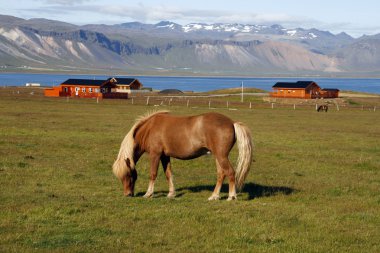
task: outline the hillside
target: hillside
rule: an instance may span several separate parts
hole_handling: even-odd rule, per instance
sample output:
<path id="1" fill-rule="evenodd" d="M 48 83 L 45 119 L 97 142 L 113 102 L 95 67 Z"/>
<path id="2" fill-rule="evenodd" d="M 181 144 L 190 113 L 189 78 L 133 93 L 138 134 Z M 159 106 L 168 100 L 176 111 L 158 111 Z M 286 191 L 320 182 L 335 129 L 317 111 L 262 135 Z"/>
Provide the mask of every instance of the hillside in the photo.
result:
<path id="1" fill-rule="evenodd" d="M 335 35 L 329 32 L 315 29 L 287 29 L 278 25 L 269 26 L 234 24 L 190 24 L 182 26 L 168 21 L 164 21 L 156 24 L 145 24 L 136 22 L 113 25 L 91 25 L 79 26 L 58 21 L 42 19 L 34 19 L 26 20 L 14 17 L 0 15 L 0 70 L 5 71 L 51 71 L 98 72 L 159 73 L 171 74 L 176 73 L 195 75 L 249 75 L 253 76 L 274 75 L 339 75 L 343 76 L 366 72 L 373 74 L 380 73 L 380 56 L 377 52 L 380 45 L 380 36 L 371 36 L 355 39 L 344 33 Z"/>

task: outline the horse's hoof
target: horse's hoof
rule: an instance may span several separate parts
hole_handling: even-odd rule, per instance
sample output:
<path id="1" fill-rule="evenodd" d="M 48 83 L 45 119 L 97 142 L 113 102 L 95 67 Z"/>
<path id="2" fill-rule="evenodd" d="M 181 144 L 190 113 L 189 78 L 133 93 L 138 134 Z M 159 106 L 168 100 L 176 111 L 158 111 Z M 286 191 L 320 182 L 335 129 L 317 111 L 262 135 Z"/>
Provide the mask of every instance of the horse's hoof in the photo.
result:
<path id="1" fill-rule="evenodd" d="M 235 196 L 229 196 L 227 200 L 228 201 L 237 200 L 237 197 Z"/>
<path id="2" fill-rule="evenodd" d="M 153 198 L 153 194 L 146 194 L 142 197 L 145 198 Z"/>
<path id="3" fill-rule="evenodd" d="M 213 195 L 209 197 L 208 200 L 211 201 L 215 200 L 219 200 L 221 198 L 219 196 L 215 196 Z"/>
<path id="4" fill-rule="evenodd" d="M 167 198 L 172 199 L 174 199 L 176 195 L 175 193 L 169 193 L 167 196 Z"/>

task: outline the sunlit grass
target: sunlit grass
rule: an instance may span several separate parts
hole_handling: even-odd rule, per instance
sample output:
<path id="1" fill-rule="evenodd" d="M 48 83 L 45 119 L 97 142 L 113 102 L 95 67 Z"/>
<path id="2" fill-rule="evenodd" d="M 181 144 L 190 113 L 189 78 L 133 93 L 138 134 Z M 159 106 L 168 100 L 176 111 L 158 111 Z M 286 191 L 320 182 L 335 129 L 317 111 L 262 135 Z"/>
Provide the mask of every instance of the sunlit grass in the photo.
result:
<path id="1" fill-rule="evenodd" d="M 147 188 L 149 160 L 145 155 L 137 166 L 139 177 L 136 188 L 137 198 L 125 198 L 122 194 L 122 186 L 112 174 L 111 165 L 117 154 L 121 141 L 138 115 L 156 108 L 130 104 L 121 100 L 109 101 L 81 100 L 50 99 L 28 94 L 17 96 L 8 93 L 0 99 L 0 235 L 0 252 L 44 251 L 107 252 L 298 252 L 380 252 L 380 193 L 380 133 L 378 112 L 341 110 L 318 113 L 309 109 L 242 109 L 231 111 L 222 108 L 214 110 L 247 124 L 252 131 L 255 145 L 254 164 L 237 202 L 227 202 L 227 184 L 222 188 L 222 201 L 207 202 L 215 184 L 216 172 L 213 156 L 206 156 L 190 161 L 173 160 L 174 179 L 178 197 L 172 200 L 166 198 L 168 188 L 165 177 L 160 168 L 154 199 L 141 198 Z M 207 108 L 190 108 L 175 106 L 169 108 L 173 113 L 187 115 L 208 112 Z M 235 147 L 230 154 L 231 161 L 236 162 L 237 151 Z"/>

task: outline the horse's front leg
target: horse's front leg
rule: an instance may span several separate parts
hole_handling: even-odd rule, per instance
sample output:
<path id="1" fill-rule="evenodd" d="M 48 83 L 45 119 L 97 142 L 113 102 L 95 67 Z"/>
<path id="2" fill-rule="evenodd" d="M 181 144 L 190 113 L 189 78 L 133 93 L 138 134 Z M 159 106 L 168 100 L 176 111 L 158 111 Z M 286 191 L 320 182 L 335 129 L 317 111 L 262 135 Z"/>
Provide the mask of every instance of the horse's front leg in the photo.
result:
<path id="1" fill-rule="evenodd" d="M 150 156 L 150 179 L 148 189 L 146 193 L 143 197 L 148 198 L 153 197 L 154 189 L 154 184 L 157 177 L 158 166 L 159 164 L 160 159 L 160 155 L 152 154 Z"/>
<path id="2" fill-rule="evenodd" d="M 176 194 L 173 182 L 173 177 L 172 175 L 170 157 L 168 156 L 162 155 L 161 158 L 161 162 L 163 166 L 164 171 L 169 185 L 169 192 L 167 196 L 169 198 L 174 198 Z"/>

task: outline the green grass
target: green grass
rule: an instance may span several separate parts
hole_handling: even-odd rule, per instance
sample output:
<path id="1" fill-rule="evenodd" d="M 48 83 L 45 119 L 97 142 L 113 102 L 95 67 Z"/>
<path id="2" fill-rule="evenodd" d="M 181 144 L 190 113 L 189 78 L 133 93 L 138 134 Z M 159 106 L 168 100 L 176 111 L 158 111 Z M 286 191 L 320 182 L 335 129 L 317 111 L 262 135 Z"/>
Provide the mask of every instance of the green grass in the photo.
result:
<path id="1" fill-rule="evenodd" d="M 255 144 L 254 163 L 244 189 L 235 202 L 227 202 L 227 183 L 222 190 L 223 201 L 207 202 L 217 179 L 214 159 L 210 155 L 189 161 L 173 160 L 174 179 L 178 197 L 172 200 L 165 198 L 168 188 L 163 172 L 160 168 L 154 199 L 141 198 L 148 185 L 148 160 L 145 155 L 137 166 L 139 177 L 136 188 L 137 198 L 125 198 L 122 193 L 122 186 L 112 174 L 111 167 L 121 142 L 137 116 L 155 108 L 151 106 L 133 105 L 126 101 L 116 100 L 104 100 L 97 104 L 95 100 L 87 99 L 72 100 L 43 98 L 40 94 L 13 94 L 7 89 L 0 90 L 0 252 L 62 252 L 231 252 L 380 252 L 380 246 L 380 119 L 378 111 L 343 110 L 318 113 L 310 109 L 240 109 L 234 112 L 223 109 L 214 110 L 246 123 L 252 131 Z M 208 112 L 207 108 L 193 109 L 175 106 L 169 108 L 173 113 L 187 115 Z M 230 157 L 234 163 L 238 154 L 234 147 Z"/>

